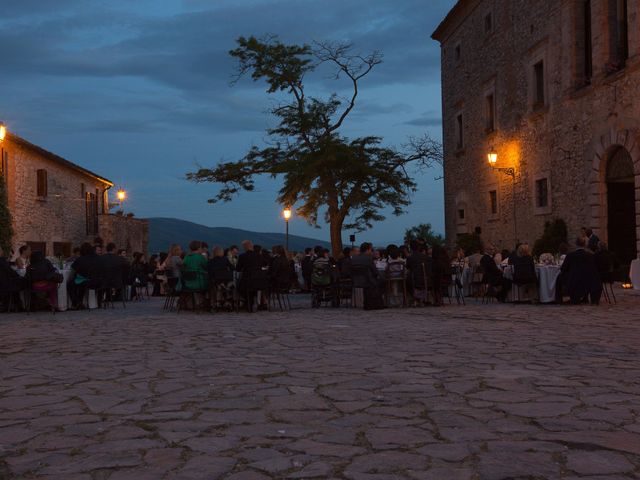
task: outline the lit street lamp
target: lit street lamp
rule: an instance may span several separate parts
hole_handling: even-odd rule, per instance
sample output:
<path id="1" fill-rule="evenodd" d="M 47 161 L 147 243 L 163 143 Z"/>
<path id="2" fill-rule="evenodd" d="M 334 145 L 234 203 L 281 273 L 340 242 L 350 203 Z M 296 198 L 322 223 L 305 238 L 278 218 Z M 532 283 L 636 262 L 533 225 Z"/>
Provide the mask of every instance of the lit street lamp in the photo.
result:
<path id="1" fill-rule="evenodd" d="M 117 198 L 120 204 L 122 204 L 126 198 L 127 195 L 125 190 L 121 189 L 117 191 Z"/>
<path id="2" fill-rule="evenodd" d="M 287 207 L 283 210 L 283 216 L 285 220 L 286 228 L 285 242 L 286 246 L 285 247 L 288 253 L 289 249 L 289 221 L 292 215 L 292 211 L 291 208 Z"/>
<path id="3" fill-rule="evenodd" d="M 3 141 L 5 138 L 7 132 L 6 127 L 3 122 L 0 122 L 0 141 Z"/>
<path id="4" fill-rule="evenodd" d="M 514 247 L 518 243 L 517 232 L 516 208 L 515 175 L 515 168 L 511 167 L 506 168 L 496 167 L 496 164 L 498 159 L 498 155 L 495 149 L 492 147 L 487 155 L 487 159 L 489 164 L 491 168 L 507 175 L 512 178 L 512 186 L 513 214 L 514 236 Z"/>

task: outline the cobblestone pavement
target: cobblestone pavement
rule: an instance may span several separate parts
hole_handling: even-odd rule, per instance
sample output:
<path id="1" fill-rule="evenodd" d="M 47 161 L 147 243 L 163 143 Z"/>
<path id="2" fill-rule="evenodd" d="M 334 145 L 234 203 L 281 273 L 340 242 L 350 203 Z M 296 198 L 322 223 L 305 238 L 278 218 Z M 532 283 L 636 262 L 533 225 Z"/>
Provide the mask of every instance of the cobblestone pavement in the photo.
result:
<path id="1" fill-rule="evenodd" d="M 355 310 L 298 310 L 288 313 L 197 315 L 163 313 L 158 300 L 131 305 L 124 310 L 0 316 L 0 478 L 118 479 L 215 479 L 244 480 L 317 478 L 362 480 L 429 479 L 640 479 L 640 297 L 626 296 L 616 306 L 580 307 L 489 305 L 366 312 Z"/>

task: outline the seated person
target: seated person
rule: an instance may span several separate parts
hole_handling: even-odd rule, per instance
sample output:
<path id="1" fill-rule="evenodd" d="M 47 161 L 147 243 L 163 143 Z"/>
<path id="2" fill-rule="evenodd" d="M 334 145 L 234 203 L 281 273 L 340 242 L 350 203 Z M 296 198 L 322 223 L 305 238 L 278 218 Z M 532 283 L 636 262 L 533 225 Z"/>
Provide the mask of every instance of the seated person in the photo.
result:
<path id="1" fill-rule="evenodd" d="M 202 254 L 202 242 L 194 240 L 189 245 L 190 253 L 186 255 L 183 261 L 182 272 L 182 285 L 184 289 L 191 290 L 198 290 L 203 291 L 208 288 L 208 281 L 207 260 Z M 185 275 L 187 272 L 195 274 L 193 275 Z"/>
<path id="2" fill-rule="evenodd" d="M 106 245 L 106 254 L 100 256 L 100 261 L 102 272 L 103 287 L 115 290 L 120 293 L 123 287 L 128 274 L 129 265 L 127 260 L 123 257 L 116 254 L 116 246 L 112 241 Z"/>
<path id="3" fill-rule="evenodd" d="M 480 261 L 480 264 L 483 269 L 484 273 L 483 283 L 489 286 L 495 293 L 496 298 L 501 302 L 505 302 L 507 295 L 511 288 L 512 282 L 508 279 L 504 277 L 503 273 L 496 264 L 494 258 L 496 251 L 495 247 L 490 244 L 486 245 L 485 252 Z"/>
<path id="4" fill-rule="evenodd" d="M 24 270 L 28 267 L 31 254 L 32 253 L 30 245 L 24 245 L 19 248 L 19 253 L 15 260 L 16 268 L 20 270 Z"/>
<path id="5" fill-rule="evenodd" d="M 91 244 L 84 242 L 80 248 L 80 255 L 71 266 L 72 274 L 68 284 L 68 289 L 72 304 L 72 308 L 78 309 L 83 308 L 84 297 L 87 290 L 99 288 L 102 282 L 101 277 L 101 271 L 100 258 L 95 252 Z"/>
<path id="6" fill-rule="evenodd" d="M 513 277 L 513 282 L 518 285 L 537 284 L 537 278 L 534 261 L 528 244 L 520 244 L 516 255 L 511 255 L 509 258 L 509 264 L 513 265 L 514 270 Z"/>
<path id="7" fill-rule="evenodd" d="M 211 304 L 212 308 L 220 308 L 224 306 L 225 302 L 229 301 L 233 291 L 234 274 L 233 272 L 234 268 L 228 257 L 220 246 L 215 246 L 212 252 L 213 256 L 208 262 L 207 268 L 209 279 Z"/>
<path id="8" fill-rule="evenodd" d="M 15 305 L 19 305 L 18 292 L 22 291 L 25 287 L 25 281 L 11 266 L 1 247 L 0 248 L 0 299 L 5 303 L 4 308 L 8 309 L 9 301 L 11 297 L 11 303 Z"/>
<path id="9" fill-rule="evenodd" d="M 414 301 L 420 303 L 426 303 L 428 299 L 428 280 L 432 273 L 432 258 L 427 255 L 427 250 L 424 244 L 415 242 L 412 246 L 412 252 L 406 261 L 406 266 L 409 272 L 409 278 L 411 285 L 411 291 Z"/>
<path id="10" fill-rule="evenodd" d="M 58 286 L 62 279 L 62 275 L 58 273 L 49 260 L 45 258 L 44 253 L 37 251 L 32 253 L 30 260 L 30 264 L 28 268 L 28 274 L 32 283 L 31 288 L 33 292 L 43 292 L 47 294 L 50 307 L 53 309 L 57 309 L 57 296 Z"/>
<path id="11" fill-rule="evenodd" d="M 270 280 L 273 287 L 279 290 L 288 290 L 291 284 L 291 272 L 289 259 L 287 257 L 285 249 L 282 245 L 277 245 L 272 248 L 273 256 L 269 271 Z"/>
<path id="12" fill-rule="evenodd" d="M 563 277 L 563 283 L 570 298 L 572 304 L 577 304 L 589 302 L 594 305 L 598 305 L 602 291 L 602 286 L 594 254 L 587 249 L 587 240 L 583 237 L 576 238 L 576 249 L 567 255 L 562 265 L 561 270 Z"/>
<path id="13" fill-rule="evenodd" d="M 436 306 L 442 306 L 443 290 L 448 290 L 448 287 L 451 282 L 451 261 L 445 249 L 438 245 L 434 245 L 432 251 L 432 262 L 431 283 L 433 288 L 434 304 Z"/>

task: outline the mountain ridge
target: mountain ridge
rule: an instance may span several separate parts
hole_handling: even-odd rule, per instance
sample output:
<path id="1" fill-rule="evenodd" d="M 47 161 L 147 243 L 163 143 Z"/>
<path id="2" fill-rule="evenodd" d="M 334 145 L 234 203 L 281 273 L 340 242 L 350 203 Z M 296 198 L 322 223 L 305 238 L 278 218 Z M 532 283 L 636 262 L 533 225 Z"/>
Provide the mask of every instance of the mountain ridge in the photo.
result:
<path id="1" fill-rule="evenodd" d="M 217 245 L 225 248 L 234 244 L 239 246 L 243 240 L 250 240 L 255 244 L 261 245 L 269 249 L 274 245 L 285 245 L 285 234 L 274 232 L 258 232 L 230 227 L 211 227 L 185 220 L 163 217 L 148 218 L 149 224 L 149 253 L 166 252 L 171 244 L 175 243 L 180 244 L 183 248 L 187 248 L 190 241 L 199 240 L 207 242 L 210 248 Z M 319 245 L 329 248 L 330 243 L 326 241 L 289 234 L 289 250 L 301 251 L 305 248 Z"/>

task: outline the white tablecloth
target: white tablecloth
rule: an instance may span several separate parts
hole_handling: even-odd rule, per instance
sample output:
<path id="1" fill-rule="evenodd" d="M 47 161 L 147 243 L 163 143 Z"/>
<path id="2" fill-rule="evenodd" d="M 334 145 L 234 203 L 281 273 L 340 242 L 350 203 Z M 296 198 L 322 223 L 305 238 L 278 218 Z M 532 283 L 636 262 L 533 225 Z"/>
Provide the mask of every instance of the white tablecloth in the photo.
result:
<path id="1" fill-rule="evenodd" d="M 561 266 L 549 265 L 538 265 L 535 267 L 538 278 L 539 296 L 539 301 L 542 303 L 551 303 L 555 301 L 556 283 L 561 270 Z M 513 279 L 513 266 L 510 265 L 504 268 L 504 276 L 509 279 Z M 514 293 L 513 289 L 509 297 L 512 298 Z M 517 288 L 514 284 L 514 289 Z"/>
<path id="2" fill-rule="evenodd" d="M 631 262 L 629 276 L 634 290 L 640 290 L 640 259 L 636 259 Z"/>

